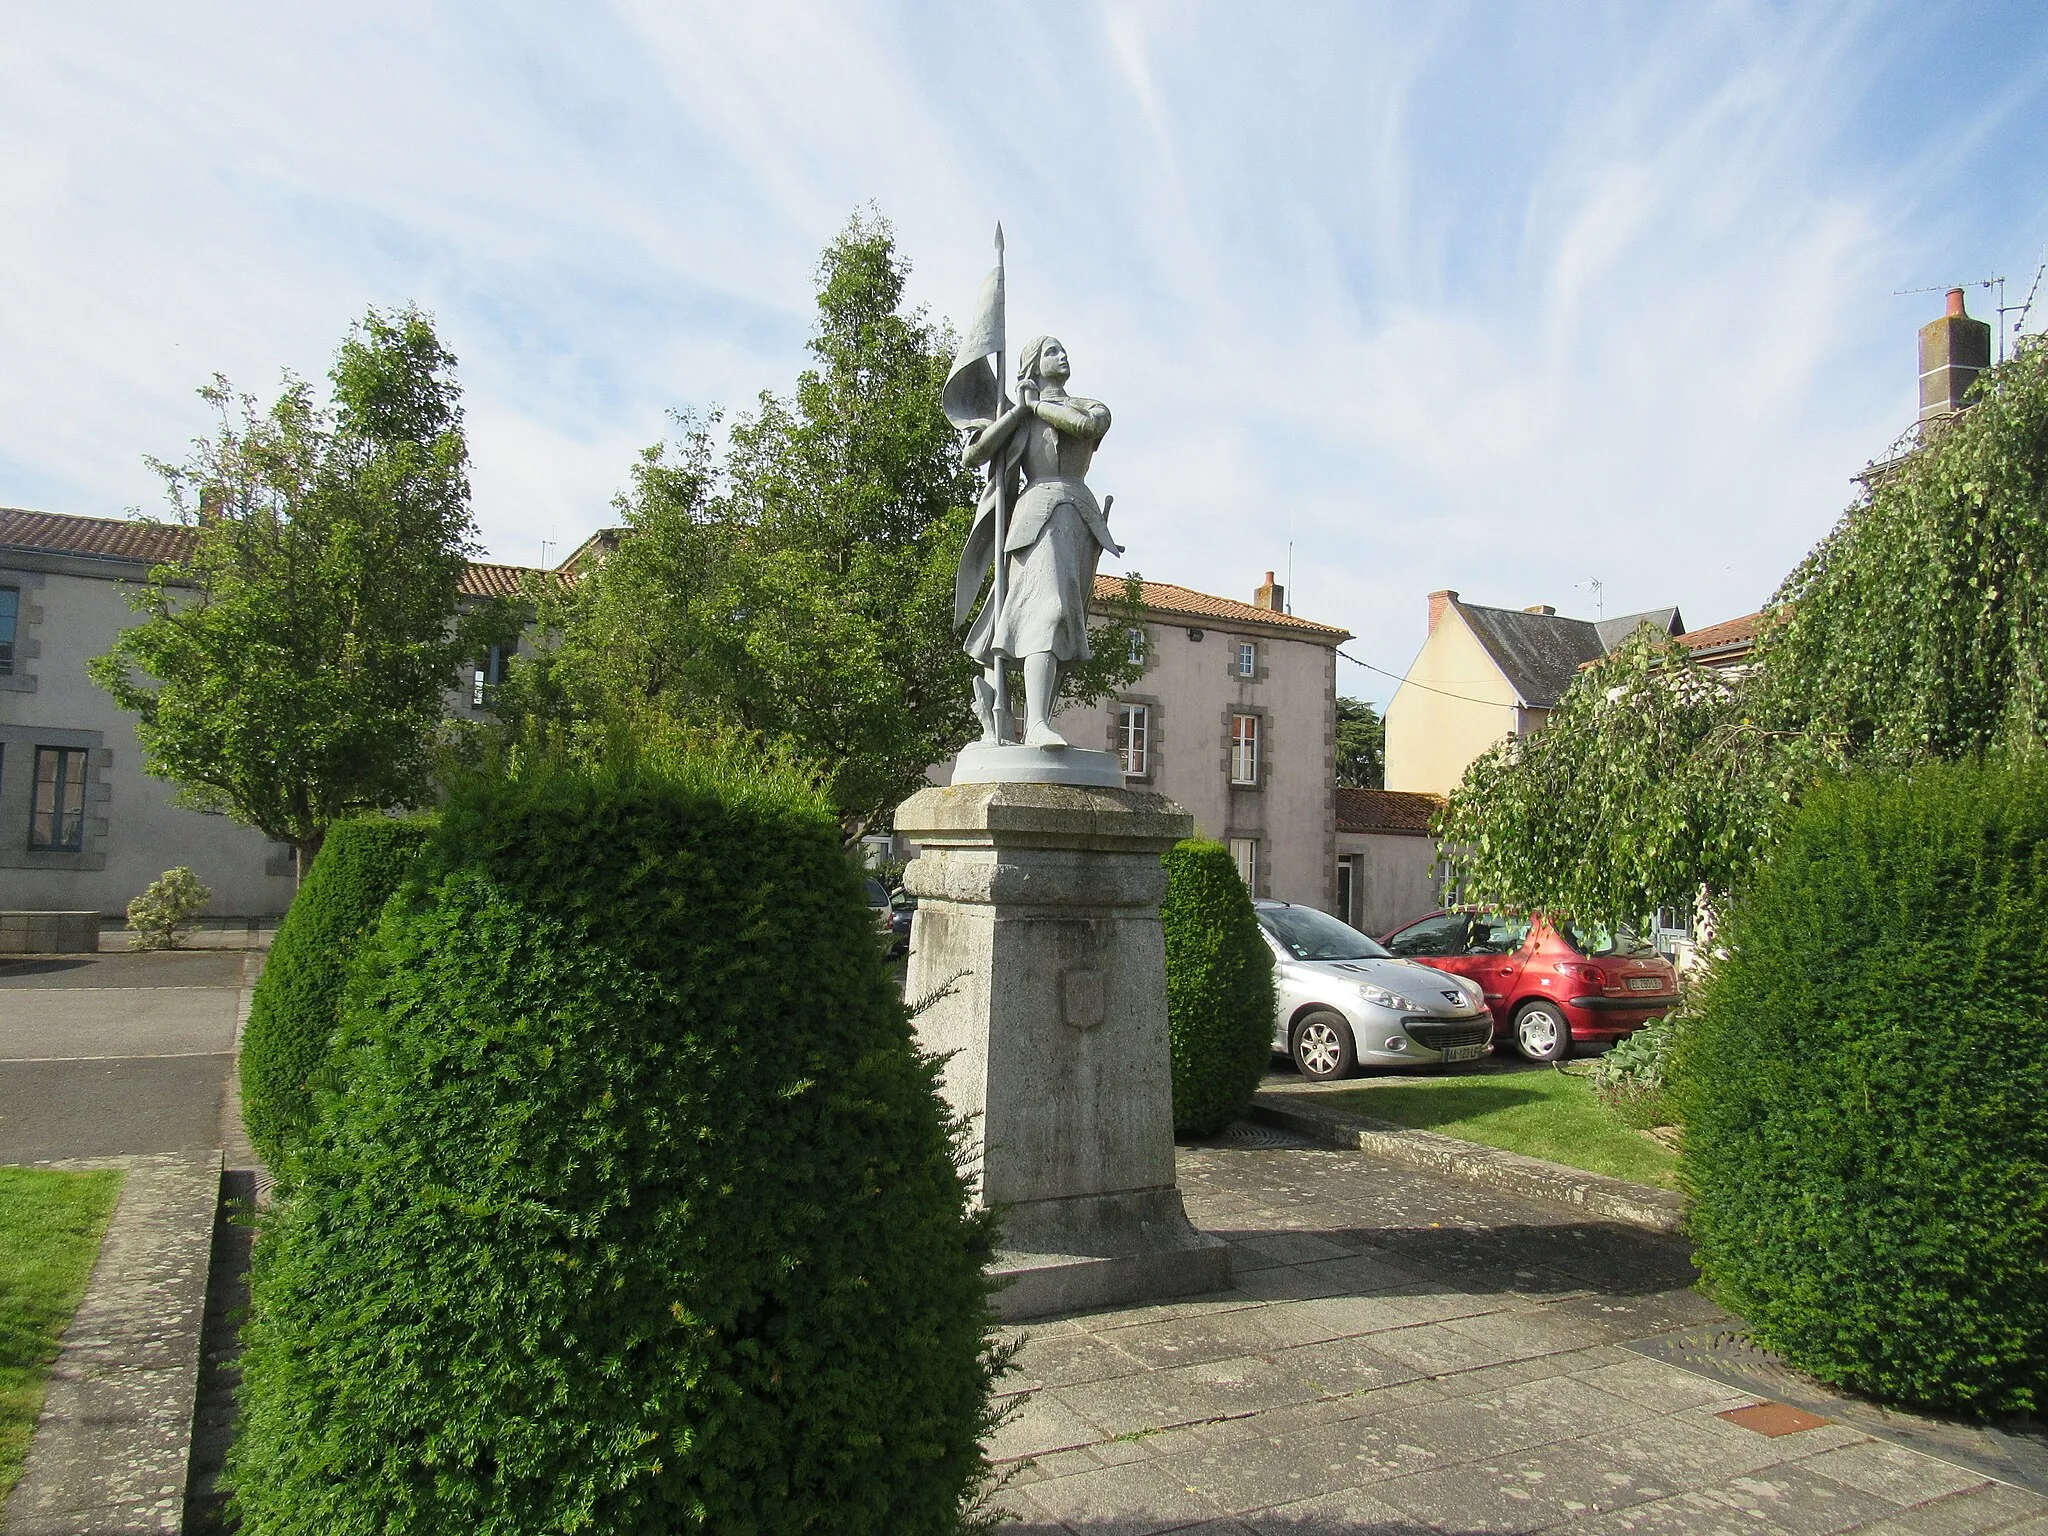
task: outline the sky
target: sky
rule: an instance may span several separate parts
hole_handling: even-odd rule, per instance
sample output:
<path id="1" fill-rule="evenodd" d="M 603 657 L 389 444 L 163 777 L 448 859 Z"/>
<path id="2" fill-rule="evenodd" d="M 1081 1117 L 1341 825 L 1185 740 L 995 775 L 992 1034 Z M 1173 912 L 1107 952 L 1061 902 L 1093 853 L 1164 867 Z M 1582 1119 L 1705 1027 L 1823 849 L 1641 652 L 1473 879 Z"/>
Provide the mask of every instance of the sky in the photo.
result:
<path id="1" fill-rule="evenodd" d="M 818 254 L 853 214 L 871 207 L 893 222 L 915 305 L 964 321 L 1004 223 L 1012 337 L 1057 333 L 1074 358 L 1073 391 L 1106 401 L 1115 419 L 1090 475 L 1129 554 L 1103 566 L 1243 599 L 1275 569 L 1297 614 L 1352 630 L 1339 690 L 1383 703 L 1425 636 L 1428 592 L 1596 618 L 1676 603 L 1692 628 L 1753 610 L 1843 511 L 1855 476 L 1912 422 L 1916 331 L 1963 282 L 1972 314 L 2023 303 L 2048 243 L 2048 8 L 2035 4 L 1480 3 L 728 4 L 92 4 L 0 0 L 0 504 L 95 516 L 166 513 L 148 456 L 177 460 L 210 420 L 195 390 L 217 372 L 267 398 L 285 369 L 317 380 L 364 308 L 420 304 L 461 364 L 479 540 L 489 559 L 550 564 L 605 524 L 638 452 L 670 431 L 670 412 L 743 409 L 805 366 Z M 2048 281 L 2023 326 L 2048 322 Z"/>

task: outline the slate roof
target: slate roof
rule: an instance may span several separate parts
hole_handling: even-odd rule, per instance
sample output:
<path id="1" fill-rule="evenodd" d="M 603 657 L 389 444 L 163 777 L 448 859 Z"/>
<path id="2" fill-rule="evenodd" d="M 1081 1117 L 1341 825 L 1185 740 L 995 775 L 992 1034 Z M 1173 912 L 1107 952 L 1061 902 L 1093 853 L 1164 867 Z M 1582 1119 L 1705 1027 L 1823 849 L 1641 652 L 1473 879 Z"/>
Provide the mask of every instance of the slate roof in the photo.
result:
<path id="1" fill-rule="evenodd" d="M 1254 626 L 1286 632 L 1305 640 L 1334 645 L 1350 638 L 1349 630 L 1321 624 L 1293 615 L 1171 584 L 1146 580 L 1142 582 L 1143 606 L 1150 612 L 1164 616 L 1205 619 L 1237 627 Z M 1121 598 L 1125 582 L 1118 576 L 1097 574 L 1093 593 L 1097 601 L 1113 601 Z"/>
<path id="2" fill-rule="evenodd" d="M 1593 622 L 1554 615 L 1487 607 L 1458 601 L 1455 605 L 1525 707 L 1553 708 L 1583 665 L 1607 653 L 1645 623 L 1674 635 L 1684 634 L 1682 619 L 1675 606 Z"/>
<path id="3" fill-rule="evenodd" d="M 1427 835 L 1432 817 L 1444 806 L 1444 798 L 1434 794 L 1340 787 L 1335 790 L 1336 830 L 1341 833 L 1396 833 L 1410 835 Z"/>
<path id="4" fill-rule="evenodd" d="M 196 530 L 180 525 L 66 515 L 0 507 L 0 548 L 150 564 L 173 563 L 185 557 L 191 547 Z M 492 563 L 469 563 L 459 582 L 460 593 L 477 598 L 518 596 L 525 575 L 543 573 L 522 567 Z"/>

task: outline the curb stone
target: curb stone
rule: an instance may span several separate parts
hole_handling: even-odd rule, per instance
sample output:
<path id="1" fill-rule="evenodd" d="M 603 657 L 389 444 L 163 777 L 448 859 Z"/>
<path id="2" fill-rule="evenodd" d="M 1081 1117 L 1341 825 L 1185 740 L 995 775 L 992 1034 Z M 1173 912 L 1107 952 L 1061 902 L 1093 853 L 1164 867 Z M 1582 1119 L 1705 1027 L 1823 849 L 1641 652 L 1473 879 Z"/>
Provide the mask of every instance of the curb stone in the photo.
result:
<path id="1" fill-rule="evenodd" d="M 221 1153 L 216 1151 L 60 1161 L 38 1165 L 62 1169 L 123 1168 L 124 1184 L 83 1299 L 60 1343 L 22 1478 L 5 1504 L 5 1528 L 10 1536 L 72 1536 L 92 1530 L 172 1535 L 182 1529 L 189 1448 L 198 1382 L 200 1343 L 215 1214 L 221 1190 Z"/>
<path id="2" fill-rule="evenodd" d="M 1684 1198 L 1676 1192 L 1602 1175 L 1444 1135 L 1310 1105 L 1302 1095 L 1267 1090 L 1256 1093 L 1246 1115 L 1254 1121 L 1291 1130 L 1330 1148 L 1357 1150 L 1538 1200 L 1569 1205 L 1593 1216 L 1669 1234 L 1682 1231 Z"/>

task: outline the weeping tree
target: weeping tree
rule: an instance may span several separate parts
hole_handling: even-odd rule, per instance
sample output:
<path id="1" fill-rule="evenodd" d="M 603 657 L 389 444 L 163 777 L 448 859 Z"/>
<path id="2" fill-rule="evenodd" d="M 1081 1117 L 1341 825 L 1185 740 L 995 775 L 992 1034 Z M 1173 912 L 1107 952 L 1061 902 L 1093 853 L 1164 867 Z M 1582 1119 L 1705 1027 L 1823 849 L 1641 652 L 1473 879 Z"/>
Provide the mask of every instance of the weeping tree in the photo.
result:
<path id="1" fill-rule="evenodd" d="M 720 418 L 679 419 L 676 438 L 645 450 L 618 505 L 625 527 L 619 543 L 571 591 L 544 594 L 543 622 L 557 642 L 518 664 L 498 703 L 501 716 L 539 716 L 582 732 L 652 717 L 687 729 L 753 735 L 814 765 L 851 841 L 977 731 L 970 707 L 974 669 L 952 625 L 954 572 L 978 490 L 938 400 L 952 354 L 951 338 L 921 310 L 904 309 L 907 267 L 884 220 L 856 216 L 826 250 L 820 263 L 812 362 L 787 398 L 768 392 L 719 439 Z M 1125 633 L 1143 619 L 1133 589 L 1091 633 L 1097 656 L 1064 679 L 1066 696 L 1086 700 L 1137 676 Z"/>
<path id="2" fill-rule="evenodd" d="M 2038 749 L 2048 734 L 2048 348 L 2038 342 L 1981 376 L 1959 415 L 1924 427 L 1901 454 L 1865 474 L 1863 494 L 1774 594 L 1746 672 L 1732 679 L 1695 665 L 1682 645 L 1642 634 L 1581 673 L 1539 734 L 1498 744 L 1469 768 L 1437 825 L 1468 898 L 1522 908 L 1543 907 L 1607 921 L 1634 921 L 1664 905 L 1690 906 L 1699 893 L 1739 890 L 1810 786 L 1847 766 L 1963 760 Z"/>

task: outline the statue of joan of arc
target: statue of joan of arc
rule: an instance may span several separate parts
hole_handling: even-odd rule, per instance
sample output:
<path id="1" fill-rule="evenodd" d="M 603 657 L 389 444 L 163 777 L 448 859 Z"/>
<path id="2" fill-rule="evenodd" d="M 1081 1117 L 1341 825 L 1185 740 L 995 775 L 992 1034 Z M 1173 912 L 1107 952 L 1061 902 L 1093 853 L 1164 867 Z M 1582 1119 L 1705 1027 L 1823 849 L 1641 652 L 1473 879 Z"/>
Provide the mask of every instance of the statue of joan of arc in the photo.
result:
<path id="1" fill-rule="evenodd" d="M 997 268 L 984 288 L 981 312 L 963 343 L 943 398 L 949 419 L 971 433 L 963 458 L 970 467 L 989 465 L 989 478 L 966 541 L 956 576 L 955 626 L 964 623 L 993 566 L 994 578 L 963 647 L 984 669 L 975 684 L 975 707 L 987 744 L 999 742 L 1001 718 L 1008 708 L 1004 664 L 1021 660 L 1025 686 L 1025 746 L 1062 749 L 1069 744 L 1050 725 L 1063 665 L 1088 659 L 1087 617 L 1101 552 L 1123 553 L 1110 534 L 1105 512 L 1084 480 L 1096 447 L 1110 426 L 1110 411 L 1099 402 L 1066 393 L 1070 364 L 1063 345 L 1052 337 L 1035 337 L 1018 354 L 1014 405 L 1000 391 L 1003 291 L 999 229 Z M 991 353 L 997 360 L 994 375 L 986 365 Z"/>

